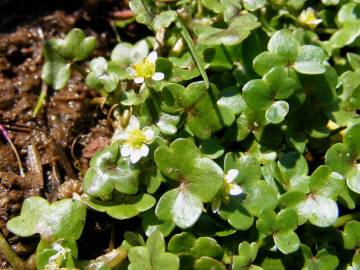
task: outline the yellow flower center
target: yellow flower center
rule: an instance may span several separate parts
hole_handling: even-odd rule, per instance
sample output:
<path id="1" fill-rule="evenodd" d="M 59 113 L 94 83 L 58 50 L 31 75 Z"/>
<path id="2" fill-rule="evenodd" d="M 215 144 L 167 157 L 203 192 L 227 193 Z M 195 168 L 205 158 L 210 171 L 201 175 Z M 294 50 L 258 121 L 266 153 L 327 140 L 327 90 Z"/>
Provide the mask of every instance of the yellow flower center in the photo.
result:
<path id="1" fill-rule="evenodd" d="M 224 177 L 223 185 L 222 196 L 223 202 L 227 202 L 229 199 L 230 198 L 229 193 L 233 185 L 232 183 L 228 183 Z"/>
<path id="2" fill-rule="evenodd" d="M 130 131 L 129 136 L 127 142 L 132 148 L 141 148 L 144 143 L 146 142 L 146 138 L 144 134 L 141 130 L 137 129 Z"/>
<path id="3" fill-rule="evenodd" d="M 155 73 L 155 64 L 151 62 L 150 61 L 148 58 L 146 58 L 139 63 L 133 65 L 133 67 L 136 72 L 136 77 L 149 78 Z"/>

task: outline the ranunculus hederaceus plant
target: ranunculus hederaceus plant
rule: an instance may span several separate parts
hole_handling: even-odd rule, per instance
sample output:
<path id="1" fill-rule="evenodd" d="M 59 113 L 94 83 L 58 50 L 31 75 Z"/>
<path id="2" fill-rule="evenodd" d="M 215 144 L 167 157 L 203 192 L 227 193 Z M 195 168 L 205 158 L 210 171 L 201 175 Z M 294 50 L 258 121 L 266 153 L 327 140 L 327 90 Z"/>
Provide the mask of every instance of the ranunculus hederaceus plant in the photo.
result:
<path id="1" fill-rule="evenodd" d="M 114 132 L 110 145 L 93 155 L 83 180 L 84 194 L 74 194 L 73 198 L 50 203 L 39 197 L 25 199 L 21 214 L 8 222 L 9 231 L 24 237 L 39 233 L 41 239 L 36 254 L 38 269 L 178 269 L 187 270 L 232 269 L 236 270 L 255 269 L 360 269 L 360 228 L 358 206 L 360 190 L 360 119 L 357 112 L 360 108 L 360 1 L 281 1 L 245 0 L 157 1 L 131 0 L 129 4 L 138 23 L 144 24 L 155 34 L 133 43 L 122 42 L 115 46 L 109 59 L 103 56 L 84 62 L 96 45 L 96 41 L 78 29 L 73 30 L 63 39 L 50 40 L 45 43 L 43 78 L 46 83 L 59 90 L 66 84 L 73 68 L 79 70 L 86 65 L 84 78 L 89 88 L 98 92 L 109 107 L 114 105 Z M 126 229 L 121 246 L 90 261 L 79 261 L 76 240 L 80 237 L 86 218 L 86 211 L 98 211 L 120 220 Z"/>

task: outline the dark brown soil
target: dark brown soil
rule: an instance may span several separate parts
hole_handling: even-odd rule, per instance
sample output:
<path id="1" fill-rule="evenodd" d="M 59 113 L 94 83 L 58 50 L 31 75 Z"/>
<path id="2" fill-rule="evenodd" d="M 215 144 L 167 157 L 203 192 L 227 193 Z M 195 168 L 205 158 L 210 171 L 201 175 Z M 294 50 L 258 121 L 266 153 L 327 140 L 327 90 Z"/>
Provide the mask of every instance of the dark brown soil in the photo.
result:
<path id="1" fill-rule="evenodd" d="M 6 228 L 6 223 L 11 217 L 19 214 L 23 200 L 29 196 L 40 195 L 51 201 L 68 196 L 67 189 L 77 188 L 84 172 L 87 168 L 89 159 L 95 151 L 107 145 L 112 131 L 105 118 L 109 108 L 96 105 L 91 102 L 96 95 L 87 88 L 80 74 L 74 73 L 67 87 L 59 91 L 54 91 L 49 88 L 45 105 L 36 117 L 31 116 L 42 86 L 40 75 L 43 62 L 42 51 L 44 40 L 54 37 L 61 37 L 74 27 L 80 27 L 88 34 L 96 36 L 100 44 L 94 55 L 108 55 L 116 41 L 112 22 L 129 13 L 126 2 L 106 0 L 71 1 L 39 0 L 34 1 L 4 0 L 0 3 L 0 124 L 5 127 L 20 156 L 25 175 L 21 177 L 15 154 L 6 139 L 0 133 L 0 230 L 19 256 L 27 259 L 34 251 L 38 241 L 37 237 L 22 239 L 11 234 Z M 90 241 L 93 253 L 86 256 L 97 256 L 107 247 L 111 230 L 104 215 L 89 213 L 84 235 L 79 242 L 79 249 L 86 251 Z M 128 35 L 126 29 L 119 35 L 126 40 L 134 38 L 134 28 Z M 6 262 L 0 258 L 0 268 L 7 268 Z"/>

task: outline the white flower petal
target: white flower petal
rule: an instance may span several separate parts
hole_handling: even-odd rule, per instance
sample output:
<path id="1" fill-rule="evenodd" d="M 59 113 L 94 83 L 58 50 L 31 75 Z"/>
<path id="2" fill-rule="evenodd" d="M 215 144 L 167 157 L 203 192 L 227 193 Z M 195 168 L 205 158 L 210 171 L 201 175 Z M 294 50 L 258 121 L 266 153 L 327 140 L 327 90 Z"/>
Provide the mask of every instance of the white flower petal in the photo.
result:
<path id="1" fill-rule="evenodd" d="M 136 70 L 130 67 L 129 66 L 126 70 L 127 73 L 131 76 L 135 76 L 136 74 Z"/>
<path id="2" fill-rule="evenodd" d="M 152 75 L 152 79 L 156 81 L 163 80 L 164 78 L 164 74 L 161 72 L 156 72 Z"/>
<path id="3" fill-rule="evenodd" d="M 144 78 L 142 77 L 136 77 L 135 79 L 134 77 L 134 82 L 138 84 L 140 84 L 144 82 Z"/>
<path id="4" fill-rule="evenodd" d="M 131 163 L 133 163 L 133 164 L 138 162 L 141 158 L 142 157 L 141 152 L 139 149 L 133 149 L 131 153 L 130 158 Z"/>
<path id="5" fill-rule="evenodd" d="M 221 205 L 221 198 L 217 197 L 215 197 L 215 198 L 212 202 L 211 206 L 212 210 L 213 213 L 217 213 L 218 212 Z"/>
<path id="6" fill-rule="evenodd" d="M 147 58 L 151 63 L 155 63 L 157 58 L 157 53 L 156 51 L 152 51 L 148 56 Z"/>
<path id="7" fill-rule="evenodd" d="M 116 129 L 113 136 L 111 140 L 114 141 L 123 141 L 127 140 L 129 136 L 128 132 L 120 129 Z"/>
<path id="8" fill-rule="evenodd" d="M 146 141 L 148 144 L 153 142 L 154 138 L 155 138 L 155 134 L 153 130 L 150 128 L 147 127 L 143 129 L 143 132 L 146 138 Z"/>
<path id="9" fill-rule="evenodd" d="M 120 151 L 122 157 L 126 157 L 130 156 L 133 150 L 132 149 L 130 145 L 126 144 L 124 145 L 123 145 Z"/>
<path id="10" fill-rule="evenodd" d="M 126 131 L 132 131 L 138 129 L 140 129 L 140 123 L 138 119 L 133 115 L 132 115 L 129 120 L 128 126 L 126 127 Z"/>
<path id="11" fill-rule="evenodd" d="M 141 156 L 146 157 L 148 155 L 149 151 L 149 147 L 145 144 L 143 144 L 139 150 L 141 154 Z"/>
<path id="12" fill-rule="evenodd" d="M 232 184 L 232 185 L 229 192 L 230 195 L 238 195 L 242 193 L 243 191 L 241 187 L 235 184 Z"/>
<path id="13" fill-rule="evenodd" d="M 226 182 L 229 183 L 233 182 L 234 179 L 238 176 L 239 172 L 238 170 L 234 169 L 230 169 L 227 173 L 225 177 Z"/>

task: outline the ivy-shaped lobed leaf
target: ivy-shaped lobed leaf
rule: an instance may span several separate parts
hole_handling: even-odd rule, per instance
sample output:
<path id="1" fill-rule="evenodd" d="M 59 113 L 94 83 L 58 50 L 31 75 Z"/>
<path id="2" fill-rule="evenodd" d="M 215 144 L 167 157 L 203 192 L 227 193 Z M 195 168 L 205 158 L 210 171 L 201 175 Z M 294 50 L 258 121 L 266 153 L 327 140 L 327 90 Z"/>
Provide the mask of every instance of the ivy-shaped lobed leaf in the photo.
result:
<path id="1" fill-rule="evenodd" d="M 156 214 L 160 220 L 172 220 L 175 224 L 181 228 L 191 227 L 199 218 L 203 207 L 203 202 L 210 202 L 219 190 L 223 182 L 223 173 L 220 167 L 213 161 L 202 156 L 192 139 L 184 139 L 180 138 L 171 143 L 170 147 L 161 146 L 156 150 L 154 155 L 156 164 L 162 173 L 172 181 L 176 181 L 179 186 L 163 194 L 158 203 L 156 209 Z M 207 189 L 206 193 L 202 192 Z"/>
<path id="2" fill-rule="evenodd" d="M 37 233 L 40 234 L 43 239 L 47 239 L 50 241 L 55 241 L 59 239 L 76 240 L 80 237 L 85 223 L 86 215 L 86 209 L 80 201 L 71 199 L 66 199 L 55 202 L 51 204 L 43 198 L 34 196 L 36 197 L 31 197 L 25 200 L 20 216 L 12 218 L 7 224 L 7 228 L 14 233 L 23 237 L 28 237 Z"/>

